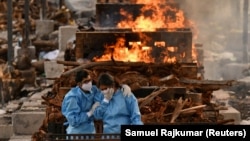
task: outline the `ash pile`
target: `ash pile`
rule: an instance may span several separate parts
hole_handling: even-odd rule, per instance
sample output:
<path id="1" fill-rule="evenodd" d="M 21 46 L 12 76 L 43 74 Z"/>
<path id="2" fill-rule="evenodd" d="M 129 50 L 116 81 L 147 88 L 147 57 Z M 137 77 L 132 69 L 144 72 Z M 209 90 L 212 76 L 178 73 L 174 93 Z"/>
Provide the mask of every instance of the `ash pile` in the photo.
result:
<path id="1" fill-rule="evenodd" d="M 233 85 L 232 87 L 228 87 L 227 89 L 229 92 L 230 96 L 228 100 L 228 104 L 232 106 L 238 110 L 239 112 L 240 110 L 242 120 L 250 120 L 250 110 L 249 112 L 250 104 L 250 99 L 249 82 L 249 77 L 246 77 L 242 79 L 239 79 L 237 84 Z"/>

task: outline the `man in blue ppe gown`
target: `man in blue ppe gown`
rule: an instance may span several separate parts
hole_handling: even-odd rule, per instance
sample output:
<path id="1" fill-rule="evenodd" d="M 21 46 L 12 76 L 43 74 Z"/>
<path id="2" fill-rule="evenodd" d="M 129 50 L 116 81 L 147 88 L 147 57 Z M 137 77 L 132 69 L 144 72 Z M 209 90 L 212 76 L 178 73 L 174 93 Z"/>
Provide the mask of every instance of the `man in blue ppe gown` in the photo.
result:
<path id="1" fill-rule="evenodd" d="M 141 120 L 141 114 L 139 108 L 137 99 L 133 94 L 130 89 L 127 85 L 122 85 L 122 87 L 116 83 L 114 79 L 111 75 L 107 73 L 104 73 L 99 76 L 97 84 L 98 87 L 102 92 L 104 96 L 103 99 L 94 111 L 94 117 L 97 119 L 101 119 L 103 122 L 103 133 L 108 133 L 112 134 L 117 133 L 119 134 L 121 129 L 121 125 L 142 125 L 143 123 Z"/>
<path id="2" fill-rule="evenodd" d="M 100 102 L 102 98 L 103 100 L 103 95 L 101 94 L 99 89 L 94 85 L 92 85 L 92 80 L 88 72 L 84 70 L 82 70 L 76 73 L 76 75 L 75 80 L 77 84 L 77 86 L 73 88 L 66 94 L 62 103 L 61 110 L 62 114 L 66 117 L 67 121 L 65 124 L 67 125 L 67 129 L 66 130 L 67 134 L 82 134 L 86 133 L 87 134 L 96 133 L 94 123 L 93 112 L 95 108 L 99 105 L 99 100 Z"/>

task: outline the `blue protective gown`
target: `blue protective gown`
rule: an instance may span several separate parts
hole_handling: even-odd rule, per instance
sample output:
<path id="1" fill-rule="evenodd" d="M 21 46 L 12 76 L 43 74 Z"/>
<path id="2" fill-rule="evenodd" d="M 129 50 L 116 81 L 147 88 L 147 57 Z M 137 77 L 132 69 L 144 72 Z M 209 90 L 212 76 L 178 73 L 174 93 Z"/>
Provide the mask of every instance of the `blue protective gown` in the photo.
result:
<path id="1" fill-rule="evenodd" d="M 103 95 L 102 95 L 100 90 L 95 86 L 92 86 L 91 93 L 89 94 L 85 94 L 81 89 L 79 86 L 73 88 L 66 94 L 62 103 L 62 107 L 61 108 L 62 114 L 66 117 L 67 121 L 64 125 L 68 125 L 67 129 L 66 130 L 67 134 L 77 134 L 92 133 L 96 133 L 94 124 L 94 120 L 93 116 L 88 117 L 87 113 L 91 108 L 94 102 L 98 101 L 99 102 L 103 99 Z"/>
<path id="2" fill-rule="evenodd" d="M 141 125 L 143 124 L 141 120 L 141 115 L 136 97 L 133 94 L 129 96 L 124 97 L 122 92 L 119 88 L 114 94 L 112 98 L 109 102 L 102 100 L 101 105 L 96 108 L 94 112 L 94 116 L 95 118 L 103 121 L 103 133 L 109 133 L 113 134 L 116 133 L 120 133 L 121 124 L 122 125 Z"/>

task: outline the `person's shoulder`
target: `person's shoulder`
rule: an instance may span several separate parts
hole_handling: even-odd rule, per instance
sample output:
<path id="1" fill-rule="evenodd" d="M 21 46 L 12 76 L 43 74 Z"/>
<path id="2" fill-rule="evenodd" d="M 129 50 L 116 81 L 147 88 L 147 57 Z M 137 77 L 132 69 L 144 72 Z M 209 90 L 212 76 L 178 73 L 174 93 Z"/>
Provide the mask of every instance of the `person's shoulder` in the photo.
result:
<path id="1" fill-rule="evenodd" d="M 129 96 L 125 96 L 123 97 L 127 100 L 133 100 L 131 101 L 137 100 L 137 97 L 133 94 L 135 93 L 131 93 Z"/>
<path id="2" fill-rule="evenodd" d="M 70 91 L 72 92 L 75 92 L 80 90 L 80 87 L 77 86 L 72 88 L 71 89 Z"/>
<path id="3" fill-rule="evenodd" d="M 65 96 L 73 96 L 78 93 L 79 89 L 79 87 L 74 87 L 72 88 L 67 92 Z"/>
<path id="4" fill-rule="evenodd" d="M 99 92 L 100 90 L 96 87 L 98 86 L 94 85 L 92 87 L 92 91 L 95 92 Z"/>

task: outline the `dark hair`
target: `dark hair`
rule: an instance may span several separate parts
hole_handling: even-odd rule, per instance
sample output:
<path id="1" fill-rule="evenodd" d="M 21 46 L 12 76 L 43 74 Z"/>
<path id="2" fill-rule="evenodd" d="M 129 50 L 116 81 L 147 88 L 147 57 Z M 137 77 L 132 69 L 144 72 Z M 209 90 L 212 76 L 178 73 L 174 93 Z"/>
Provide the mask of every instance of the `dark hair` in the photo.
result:
<path id="1" fill-rule="evenodd" d="M 80 82 L 84 79 L 82 78 L 87 78 L 89 74 L 86 70 L 81 70 L 77 72 L 75 78 L 76 83 Z"/>
<path id="2" fill-rule="evenodd" d="M 98 79 L 97 86 L 99 87 L 101 85 L 110 86 L 114 86 L 115 82 L 114 77 L 113 79 L 113 75 L 112 77 L 109 73 L 104 73 L 100 74 Z"/>

